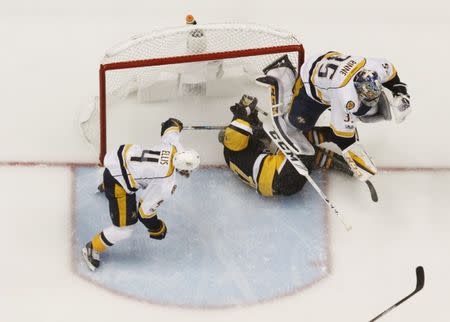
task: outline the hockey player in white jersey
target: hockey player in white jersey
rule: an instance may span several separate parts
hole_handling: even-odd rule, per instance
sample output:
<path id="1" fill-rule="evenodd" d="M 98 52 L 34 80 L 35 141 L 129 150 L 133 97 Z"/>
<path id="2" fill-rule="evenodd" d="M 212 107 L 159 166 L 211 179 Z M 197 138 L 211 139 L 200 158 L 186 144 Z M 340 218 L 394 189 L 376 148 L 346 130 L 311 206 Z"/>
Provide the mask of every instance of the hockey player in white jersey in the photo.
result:
<path id="1" fill-rule="evenodd" d="M 198 167 L 200 160 L 199 156 L 194 150 L 184 150 L 179 141 L 180 132 L 183 128 L 182 122 L 174 118 L 170 118 L 162 124 L 160 145 L 148 149 L 132 144 L 123 145 L 107 153 L 104 160 L 105 167 L 101 189 L 105 194 L 109 202 L 109 212 L 113 224 L 94 236 L 85 246 L 82 250 L 82 254 L 89 268 L 93 271 L 100 266 L 100 254 L 118 242 L 131 236 L 134 226 L 138 220 L 147 228 L 150 238 L 161 240 L 165 237 L 167 230 L 165 223 L 157 215 L 157 209 L 159 205 L 173 194 L 176 188 L 176 172 L 188 177 L 190 172 Z"/>
<path id="2" fill-rule="evenodd" d="M 344 157 L 354 172 L 355 176 L 362 181 L 366 181 L 375 174 L 377 170 L 370 157 L 359 142 L 355 125 L 357 121 L 372 123 L 392 119 L 392 111 L 397 122 L 402 122 L 410 112 L 410 102 L 406 84 L 401 82 L 394 66 L 385 59 L 376 59 L 347 55 L 332 51 L 324 54 L 313 56 L 302 65 L 299 78 L 295 79 L 295 71 L 287 56 L 282 57 L 264 69 L 265 76 L 258 80 L 271 85 L 278 101 L 282 102 L 287 122 L 305 134 L 313 129 L 321 114 L 327 109 L 331 109 L 330 126 L 316 129 L 317 144 L 325 142 L 333 142 L 341 149 Z M 383 89 L 387 89 L 393 94 L 393 101 L 388 99 Z M 287 91 L 292 88 L 292 92 Z"/>

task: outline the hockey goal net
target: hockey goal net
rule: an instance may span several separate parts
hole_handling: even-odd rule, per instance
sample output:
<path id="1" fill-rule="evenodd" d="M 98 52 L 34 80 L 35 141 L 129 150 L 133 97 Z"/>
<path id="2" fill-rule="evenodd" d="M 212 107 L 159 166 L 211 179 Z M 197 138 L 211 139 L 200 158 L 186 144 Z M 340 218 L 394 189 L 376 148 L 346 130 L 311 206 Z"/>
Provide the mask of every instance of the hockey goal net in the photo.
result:
<path id="1" fill-rule="evenodd" d="M 293 34 L 259 25 L 228 23 L 222 24 L 188 25 L 181 27 L 157 30 L 147 34 L 136 36 L 109 49 L 101 63 L 99 73 L 99 95 L 81 117 L 80 123 L 84 137 L 93 145 L 101 163 L 108 147 L 125 143 L 136 143 L 145 144 L 152 135 L 158 136 L 158 126 L 167 116 L 182 117 L 183 122 L 219 122 L 224 123 L 232 117 L 228 110 L 229 104 L 236 101 L 243 93 L 252 94 L 255 77 L 262 75 L 262 69 L 280 56 L 287 54 L 297 69 L 303 62 L 304 54 L 302 45 Z M 221 103 L 212 103 L 212 98 L 218 99 Z M 217 104 L 221 106 L 214 109 Z"/>

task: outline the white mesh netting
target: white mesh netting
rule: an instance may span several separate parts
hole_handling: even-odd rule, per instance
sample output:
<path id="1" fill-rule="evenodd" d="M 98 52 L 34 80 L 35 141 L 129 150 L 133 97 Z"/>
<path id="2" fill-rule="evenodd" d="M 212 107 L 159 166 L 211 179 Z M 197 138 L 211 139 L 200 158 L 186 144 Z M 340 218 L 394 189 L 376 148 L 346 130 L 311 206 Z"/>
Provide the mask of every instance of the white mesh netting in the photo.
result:
<path id="1" fill-rule="evenodd" d="M 260 49 L 295 45 L 300 47 L 300 42 L 293 34 L 259 25 L 231 23 L 225 24 L 191 25 L 154 31 L 147 34 L 136 36 L 108 50 L 101 64 L 109 69 L 105 72 L 106 110 L 109 114 L 112 106 L 126 99 L 135 93 L 139 102 L 146 103 L 168 100 L 182 96 L 227 96 L 231 88 L 237 86 L 243 82 L 231 80 L 241 77 L 253 81 L 257 75 L 261 75 L 263 68 L 282 55 L 287 54 L 297 68 L 301 53 L 292 51 L 265 54 Z M 99 108 L 99 99 L 95 98 L 91 105 L 81 116 L 80 122 L 84 137 L 98 150 L 101 146 Z M 164 58 L 164 65 L 147 66 L 122 68 L 133 65 L 133 62 L 145 60 L 152 64 L 159 58 Z M 185 63 L 176 57 L 189 57 L 201 55 L 205 61 Z M 216 59 L 214 53 L 233 52 L 225 59 Z M 261 55 L 243 57 L 244 53 L 255 49 Z M 117 63 L 122 64 L 121 69 L 114 69 Z M 110 124 L 104 124 L 108 128 Z"/>

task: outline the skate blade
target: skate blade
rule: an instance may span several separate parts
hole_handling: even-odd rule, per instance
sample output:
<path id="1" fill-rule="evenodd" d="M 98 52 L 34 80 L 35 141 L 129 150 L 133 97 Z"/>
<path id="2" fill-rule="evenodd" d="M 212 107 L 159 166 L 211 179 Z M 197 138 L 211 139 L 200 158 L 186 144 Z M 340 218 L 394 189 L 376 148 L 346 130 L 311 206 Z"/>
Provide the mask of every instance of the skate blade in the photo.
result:
<path id="1" fill-rule="evenodd" d="M 91 271 L 95 271 L 96 269 L 96 267 L 92 265 L 88 259 L 87 252 L 87 250 L 85 246 L 82 250 L 82 254 L 85 262 L 88 267 Z"/>

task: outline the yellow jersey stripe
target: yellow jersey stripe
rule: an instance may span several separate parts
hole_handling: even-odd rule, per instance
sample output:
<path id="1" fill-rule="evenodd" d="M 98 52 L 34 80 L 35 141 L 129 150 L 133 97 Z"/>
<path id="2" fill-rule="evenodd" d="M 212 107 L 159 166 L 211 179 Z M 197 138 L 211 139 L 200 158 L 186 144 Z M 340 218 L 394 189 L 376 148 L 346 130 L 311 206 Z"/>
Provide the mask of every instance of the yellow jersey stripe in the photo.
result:
<path id="1" fill-rule="evenodd" d="M 126 194 L 125 190 L 119 185 L 115 183 L 114 190 L 114 194 L 116 198 L 119 214 L 119 227 L 127 226 L 126 225 L 127 205 L 127 201 Z"/>
<path id="2" fill-rule="evenodd" d="M 327 101 L 323 99 L 323 95 L 321 91 L 320 90 L 316 88 L 316 91 L 317 95 L 322 102 L 322 103 L 326 105 L 330 105 L 330 102 L 327 102 Z"/>
<path id="3" fill-rule="evenodd" d="M 334 128 L 332 124 L 329 125 L 334 133 L 335 134 L 340 137 L 350 138 L 354 136 L 355 132 L 354 130 L 350 132 L 339 131 Z"/>
<path id="4" fill-rule="evenodd" d="M 168 170 L 166 174 L 166 177 L 168 177 L 172 175 L 174 171 L 173 159 L 177 151 L 176 147 L 173 145 L 172 145 L 170 158 Z"/>
<path id="5" fill-rule="evenodd" d="M 389 81 L 393 79 L 397 74 L 397 72 L 394 66 L 391 64 L 392 70 L 392 74 L 389 76 L 387 81 Z"/>
<path id="6" fill-rule="evenodd" d="M 321 61 L 330 57 L 340 55 L 340 53 L 338 52 L 330 52 L 322 57 L 320 61 Z M 317 64 L 314 69 L 313 72 L 311 79 L 312 84 L 315 86 L 315 78 L 317 70 L 318 70 L 319 64 Z"/>
<path id="7" fill-rule="evenodd" d="M 140 217 L 144 219 L 148 219 L 153 217 L 156 216 L 156 212 L 153 212 L 149 214 L 147 214 L 143 211 L 142 207 L 139 207 L 139 210 L 138 210 Z"/>
<path id="8" fill-rule="evenodd" d="M 132 147 L 132 144 L 127 144 L 125 146 L 123 154 L 124 166 L 128 175 L 129 180 L 132 187 L 135 188 L 137 187 L 136 183 L 130 172 L 128 168 L 127 159 L 127 154 L 128 150 Z"/>
<path id="9" fill-rule="evenodd" d="M 180 131 L 178 126 L 172 126 L 168 128 L 164 131 L 163 135 L 164 135 L 171 132 L 177 132 L 179 133 Z"/>
<path id="10" fill-rule="evenodd" d="M 285 159 L 285 155 L 281 153 L 276 155 L 269 155 L 263 160 L 258 178 L 258 191 L 264 196 L 273 196 L 273 182 L 275 174 L 283 163 Z"/>
<path id="11" fill-rule="evenodd" d="M 354 67 L 349 73 L 344 80 L 340 85 L 339 88 L 343 87 L 348 84 L 348 83 L 353 76 L 363 67 L 364 67 L 366 63 L 366 59 L 364 59 Z"/>

